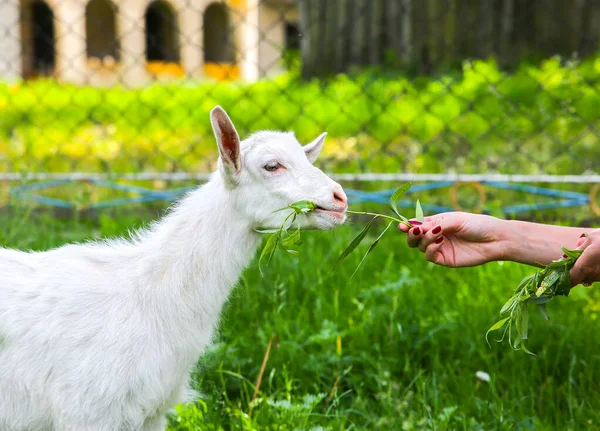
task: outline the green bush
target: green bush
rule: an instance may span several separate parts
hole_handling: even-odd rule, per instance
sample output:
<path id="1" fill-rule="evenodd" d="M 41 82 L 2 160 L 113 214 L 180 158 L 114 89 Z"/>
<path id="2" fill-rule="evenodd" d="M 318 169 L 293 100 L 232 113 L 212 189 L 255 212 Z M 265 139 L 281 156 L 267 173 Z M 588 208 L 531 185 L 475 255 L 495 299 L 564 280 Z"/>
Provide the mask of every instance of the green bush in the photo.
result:
<path id="1" fill-rule="evenodd" d="M 44 80 L 28 81 L 17 84 L 0 84 L 0 171 L 40 171 L 61 172 L 74 170 L 93 172 L 173 171 L 204 172 L 213 169 L 216 155 L 208 114 L 213 106 L 220 104 L 227 110 L 243 135 L 262 129 L 292 129 L 301 141 L 307 142 L 323 131 L 329 132 L 327 168 L 337 172 L 375 171 L 445 172 L 478 173 L 483 172 L 577 174 L 591 167 L 600 156 L 598 127 L 600 123 L 600 60 L 599 56 L 577 63 L 551 58 L 536 66 L 524 64 L 511 74 L 501 71 L 493 60 L 465 62 L 460 74 L 412 78 L 406 75 L 388 76 L 376 71 L 365 71 L 356 76 L 340 75 L 328 80 L 300 81 L 293 72 L 257 83 L 183 81 L 169 84 L 157 83 L 142 89 L 81 87 Z"/>

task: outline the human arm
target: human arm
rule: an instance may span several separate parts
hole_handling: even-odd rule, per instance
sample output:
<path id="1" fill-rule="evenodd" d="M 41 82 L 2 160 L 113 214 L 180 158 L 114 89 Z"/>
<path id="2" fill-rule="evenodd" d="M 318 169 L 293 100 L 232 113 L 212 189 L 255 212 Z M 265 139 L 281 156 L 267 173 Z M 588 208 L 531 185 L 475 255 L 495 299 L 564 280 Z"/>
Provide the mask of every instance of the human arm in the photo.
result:
<path id="1" fill-rule="evenodd" d="M 400 224 L 400 229 L 408 234 L 407 239 L 409 246 L 418 248 L 425 253 L 427 260 L 444 266 L 455 267 L 475 266 L 492 261 L 511 261 L 538 266 L 543 266 L 562 256 L 561 247 L 574 248 L 579 238 L 585 231 L 580 228 L 563 227 L 529 222 L 504 220 L 489 216 L 460 212 L 440 213 L 425 219 L 424 223 L 410 229 Z"/>

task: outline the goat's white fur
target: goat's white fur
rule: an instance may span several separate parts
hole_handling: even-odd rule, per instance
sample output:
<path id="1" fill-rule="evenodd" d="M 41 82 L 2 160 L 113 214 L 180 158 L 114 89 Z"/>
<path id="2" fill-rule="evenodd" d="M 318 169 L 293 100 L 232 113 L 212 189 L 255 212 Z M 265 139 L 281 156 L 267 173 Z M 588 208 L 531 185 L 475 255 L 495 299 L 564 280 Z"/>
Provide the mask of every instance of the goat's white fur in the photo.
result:
<path id="1" fill-rule="evenodd" d="M 297 200 L 308 199 L 331 211 L 317 211 L 301 218 L 303 228 L 331 229 L 344 221 L 345 196 L 340 186 L 310 164 L 322 149 L 324 134 L 303 148 L 290 133 L 260 132 L 240 144 L 234 128 L 224 111 L 217 107 L 210 113 L 221 154 L 219 168 L 208 183 L 188 194 L 160 221 L 126 239 L 68 245 L 45 252 L 26 252 L 0 248 L 0 431 L 115 431 L 164 429 L 166 411 L 187 398 L 189 373 L 210 341 L 222 307 L 243 269 L 252 259 L 262 238 L 254 229 L 278 227 L 286 213 L 274 211 Z M 277 161 L 285 167 L 269 173 L 264 167 L 268 161 Z"/>

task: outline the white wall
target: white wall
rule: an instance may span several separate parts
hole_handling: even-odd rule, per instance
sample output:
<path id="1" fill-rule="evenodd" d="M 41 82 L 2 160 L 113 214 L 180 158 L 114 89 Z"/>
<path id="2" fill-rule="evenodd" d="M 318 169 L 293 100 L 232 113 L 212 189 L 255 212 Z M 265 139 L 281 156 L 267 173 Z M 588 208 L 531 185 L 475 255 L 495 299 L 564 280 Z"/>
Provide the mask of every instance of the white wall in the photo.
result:
<path id="1" fill-rule="evenodd" d="M 12 81 L 17 79 L 21 76 L 22 70 L 21 47 L 21 41 L 19 21 L 19 6 L 18 1 L 12 1 L 0 0 L 0 77 L 5 80 Z"/>

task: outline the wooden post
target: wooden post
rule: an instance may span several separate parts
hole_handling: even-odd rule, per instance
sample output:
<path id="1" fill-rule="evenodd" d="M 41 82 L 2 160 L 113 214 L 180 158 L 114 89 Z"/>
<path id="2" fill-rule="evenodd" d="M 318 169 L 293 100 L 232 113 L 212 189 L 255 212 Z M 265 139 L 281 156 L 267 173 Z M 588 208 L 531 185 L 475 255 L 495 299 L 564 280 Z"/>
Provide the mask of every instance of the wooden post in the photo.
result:
<path id="1" fill-rule="evenodd" d="M 492 5 L 493 0 L 480 0 L 478 11 L 478 31 L 476 44 L 477 56 L 481 58 L 484 58 L 490 55 L 493 50 L 493 37 L 494 39 L 493 26 L 494 10 Z"/>
<path id="2" fill-rule="evenodd" d="M 393 52 L 397 60 L 402 59 L 402 50 L 403 50 L 401 37 L 402 25 L 401 17 L 402 12 L 402 3 L 399 1 L 387 1 L 385 4 L 385 11 L 384 15 L 385 23 L 385 45 L 389 50 Z"/>
<path id="3" fill-rule="evenodd" d="M 337 0 L 337 19 L 335 25 L 331 28 L 335 28 L 334 41 L 335 50 L 334 55 L 334 72 L 343 72 L 345 69 L 348 61 L 349 55 L 350 44 L 348 43 L 352 29 L 349 11 L 351 0 Z"/>
<path id="4" fill-rule="evenodd" d="M 382 63 L 383 56 L 381 39 L 382 41 L 383 21 L 383 2 L 388 0 L 372 0 L 370 22 L 370 31 L 367 36 L 369 49 L 368 50 L 369 64 L 373 65 L 377 65 Z"/>
<path id="5" fill-rule="evenodd" d="M 310 16 L 311 10 L 311 0 L 299 0 L 299 23 L 300 31 L 302 35 L 301 42 L 302 77 L 306 78 L 310 77 L 313 71 L 312 66 L 312 41 L 314 36 L 311 32 Z"/>
<path id="6" fill-rule="evenodd" d="M 412 0 L 401 0 L 402 4 L 401 38 L 403 50 L 402 51 L 402 59 L 404 64 L 408 65 L 414 62 L 414 50 L 413 48 L 414 40 L 412 36 L 414 27 L 413 22 Z"/>
<path id="7" fill-rule="evenodd" d="M 500 37 L 501 37 L 500 52 L 499 59 L 500 57 L 501 67 L 503 67 L 512 63 L 511 59 L 514 53 L 512 46 L 511 40 L 513 20 L 513 0 L 503 0 L 503 4 Z"/>

